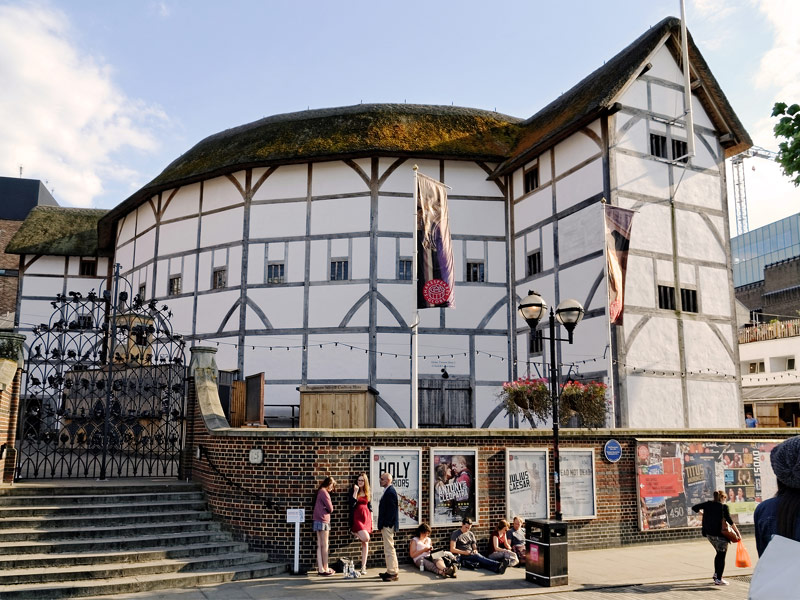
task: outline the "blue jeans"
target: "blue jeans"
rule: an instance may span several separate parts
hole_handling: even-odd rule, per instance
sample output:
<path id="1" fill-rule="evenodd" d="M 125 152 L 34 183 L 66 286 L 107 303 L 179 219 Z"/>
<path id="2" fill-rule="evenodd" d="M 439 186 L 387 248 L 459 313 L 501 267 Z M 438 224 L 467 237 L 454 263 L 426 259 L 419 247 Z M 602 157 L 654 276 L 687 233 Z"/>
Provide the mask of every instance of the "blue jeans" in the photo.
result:
<path id="1" fill-rule="evenodd" d="M 459 556 L 460 561 L 462 564 L 467 563 L 482 568 L 493 571 L 498 572 L 500 567 L 500 562 L 487 558 L 479 553 L 475 553 L 468 556 L 464 555 Z"/>

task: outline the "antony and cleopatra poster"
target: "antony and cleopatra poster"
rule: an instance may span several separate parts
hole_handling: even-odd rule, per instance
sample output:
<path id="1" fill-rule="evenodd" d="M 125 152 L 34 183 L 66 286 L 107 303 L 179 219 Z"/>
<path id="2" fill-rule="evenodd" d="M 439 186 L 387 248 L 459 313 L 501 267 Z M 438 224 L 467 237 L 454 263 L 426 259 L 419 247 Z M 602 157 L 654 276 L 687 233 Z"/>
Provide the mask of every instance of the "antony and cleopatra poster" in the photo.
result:
<path id="1" fill-rule="evenodd" d="M 380 473 L 389 472 L 393 478 L 392 484 L 397 493 L 401 529 L 418 527 L 420 520 L 421 492 L 421 449 L 405 448 L 371 448 L 371 464 L 370 481 L 372 488 L 373 523 L 377 526 L 379 503 L 384 491 L 380 486 Z"/>
<path id="2" fill-rule="evenodd" d="M 702 516 L 690 510 L 693 505 L 712 499 L 714 490 L 725 490 L 730 513 L 735 522 L 742 524 L 753 523 L 754 509 L 762 499 L 771 497 L 777 490 L 768 455 L 779 441 L 766 440 L 752 441 L 636 440 L 636 467 L 639 496 L 640 530 L 650 530 L 700 526 Z"/>
<path id="3" fill-rule="evenodd" d="M 455 524 L 460 525 L 463 517 L 467 516 L 477 523 L 477 449 L 449 448 L 432 448 L 431 453 L 431 526 L 441 526 Z"/>

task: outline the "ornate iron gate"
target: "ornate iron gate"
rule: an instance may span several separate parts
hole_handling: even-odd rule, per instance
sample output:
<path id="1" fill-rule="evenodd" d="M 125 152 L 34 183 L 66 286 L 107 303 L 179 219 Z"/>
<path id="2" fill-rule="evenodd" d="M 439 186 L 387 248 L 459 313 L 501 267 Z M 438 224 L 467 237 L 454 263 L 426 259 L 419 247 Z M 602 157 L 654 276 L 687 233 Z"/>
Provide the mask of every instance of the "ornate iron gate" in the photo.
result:
<path id="1" fill-rule="evenodd" d="M 184 433 L 185 381 L 184 339 L 172 332 L 169 308 L 133 295 L 129 282 L 120 276 L 116 265 L 112 289 L 83 296 L 76 292 L 56 296 L 50 321 L 34 328 L 27 361 L 25 393 L 21 401 L 16 479 L 138 477 L 177 477 Z"/>

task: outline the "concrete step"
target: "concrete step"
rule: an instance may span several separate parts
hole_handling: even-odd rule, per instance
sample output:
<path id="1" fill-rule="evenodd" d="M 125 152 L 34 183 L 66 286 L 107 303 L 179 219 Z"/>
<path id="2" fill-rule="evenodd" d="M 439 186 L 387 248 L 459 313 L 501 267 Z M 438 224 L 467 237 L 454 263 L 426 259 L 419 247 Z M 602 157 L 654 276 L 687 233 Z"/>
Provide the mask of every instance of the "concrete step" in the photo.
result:
<path id="1" fill-rule="evenodd" d="M 179 546 L 189 544 L 208 543 L 217 541 L 227 543 L 231 541 L 232 537 L 229 533 L 216 530 L 207 530 L 174 535 L 159 535 L 149 534 L 132 537 L 110 537 L 102 539 L 102 544 L 97 538 L 67 539 L 44 541 L 19 541 L 0 544 L 0 557 L 10 555 L 23 554 L 88 552 L 97 551 L 100 546 L 105 551 L 133 551 L 145 548 Z"/>
<path id="2" fill-rule="evenodd" d="M 56 600 L 64 598 L 110 595 L 175 588 L 192 587 L 245 579 L 253 579 L 286 572 L 286 565 L 265 562 L 230 567 L 226 569 L 203 569 L 194 572 L 146 575 L 113 579 L 89 580 L 85 579 L 67 582 L 44 584 L 24 584 L 0 586 L 0 597 L 6 600 Z"/>
<path id="3" fill-rule="evenodd" d="M 90 509 L 93 514 L 120 513 L 131 514 L 135 513 L 162 512 L 172 509 L 183 511 L 193 510 L 200 511 L 205 511 L 207 506 L 206 500 L 201 497 L 195 500 L 155 502 L 145 503 L 126 503 L 122 502 L 103 504 L 92 504 Z M 0 507 L 0 518 L 8 519 L 29 517 L 50 518 L 62 518 L 77 515 L 84 515 L 87 511 L 87 506 L 80 504 L 58 505 L 55 501 L 53 505 L 31 506 L 25 505 Z"/>
<path id="4" fill-rule="evenodd" d="M 171 534 L 180 535 L 186 533 L 204 531 L 220 531 L 220 523 L 213 521 L 195 521 L 158 523 L 148 524 L 146 528 L 136 524 L 120 526 L 109 526 L 80 528 L 72 527 L 61 527 L 50 529 L 43 529 L 21 528 L 0 530 L 0 548 L 9 542 L 32 541 L 42 542 L 64 540 L 76 541 L 82 539 L 93 539 L 102 544 L 102 538 L 124 536 L 135 537 L 144 533 L 151 535 L 160 535 Z"/>
<path id="5" fill-rule="evenodd" d="M 124 562 L 134 563 L 168 559 L 180 559 L 198 556 L 211 556 L 215 555 L 246 552 L 248 548 L 247 543 L 215 541 L 208 543 L 201 543 L 161 548 L 156 547 L 139 549 L 131 551 L 123 551 L 60 553 L 25 554 L 13 555 L 0 555 L 0 572 L 11 569 L 56 568 L 84 565 L 101 564 Z"/>
<path id="6" fill-rule="evenodd" d="M 54 529 L 100 527 L 119 527 L 136 524 L 140 525 L 167 522 L 171 523 L 191 521 L 208 521 L 213 517 L 209 511 L 180 511 L 132 513 L 111 513 L 95 514 L 93 509 L 89 515 L 77 516 L 71 515 L 58 518 L 24 517 L 6 517 L 4 512 L 0 511 L 0 533 L 6 530 L 23 529 L 34 529 L 38 531 L 46 531 Z"/>
<path id="7" fill-rule="evenodd" d="M 173 481 L 155 482 L 151 480 L 144 480 L 140 482 L 119 483 L 107 482 L 102 484 L 90 479 L 80 482 L 74 480 L 58 480 L 41 483 L 17 483 L 13 485 L 0 485 L 0 497 L 19 496 L 52 495 L 73 495 L 94 496 L 112 493 L 117 494 L 170 493 L 177 492 L 198 491 L 202 488 L 194 482 Z"/>
<path id="8" fill-rule="evenodd" d="M 85 505 L 119 503 L 140 503 L 178 501 L 195 501 L 203 499 L 202 492 L 196 491 L 174 492 L 159 493 L 155 492 L 110 494 L 107 489 L 104 495 L 66 494 L 62 495 L 53 493 L 52 489 L 50 494 L 21 495 L 5 496 L 0 497 L 0 508 L 14 506 Z"/>
<path id="9" fill-rule="evenodd" d="M 33 583 L 39 584 L 82 580 L 113 579 L 151 575 L 214 569 L 223 570 L 230 567 L 237 567 L 266 561 L 267 557 L 261 554 L 245 552 L 176 559 L 168 559 L 131 563 L 113 563 L 97 565 L 82 565 L 67 567 L 40 569 L 36 568 L 16 569 L 0 571 L 0 586 Z"/>

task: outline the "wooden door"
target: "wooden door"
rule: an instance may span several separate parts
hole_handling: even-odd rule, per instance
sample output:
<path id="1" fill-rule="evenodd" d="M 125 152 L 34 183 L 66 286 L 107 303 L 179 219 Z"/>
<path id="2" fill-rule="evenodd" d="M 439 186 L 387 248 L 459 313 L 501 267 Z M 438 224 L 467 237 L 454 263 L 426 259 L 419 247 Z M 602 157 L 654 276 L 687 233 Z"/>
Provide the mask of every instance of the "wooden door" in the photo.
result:
<path id="1" fill-rule="evenodd" d="M 473 403 L 470 383 L 468 380 L 432 378 L 419 380 L 419 426 L 425 428 L 474 428 L 473 417 Z"/>

